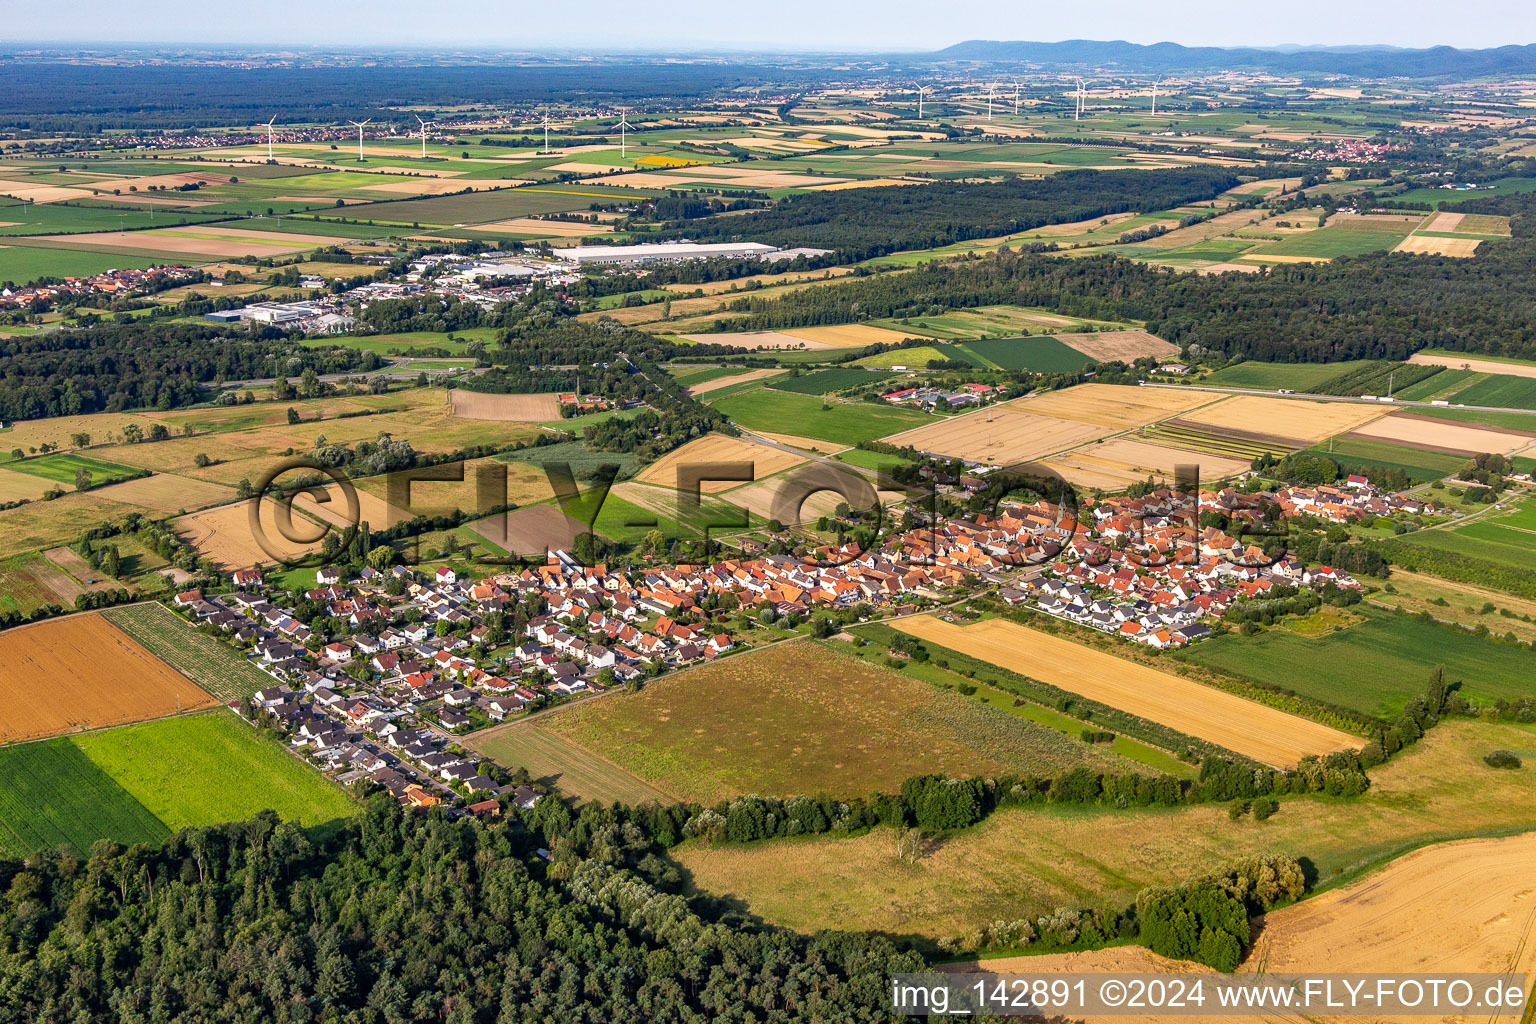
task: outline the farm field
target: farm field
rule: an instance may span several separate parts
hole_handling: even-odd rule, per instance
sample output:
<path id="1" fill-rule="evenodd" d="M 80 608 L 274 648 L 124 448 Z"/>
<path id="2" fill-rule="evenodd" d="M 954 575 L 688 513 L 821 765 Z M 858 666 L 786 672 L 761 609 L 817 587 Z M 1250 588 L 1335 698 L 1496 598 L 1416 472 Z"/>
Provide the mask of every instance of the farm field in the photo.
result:
<path id="1" fill-rule="evenodd" d="M 208 557 L 222 568 L 231 570 L 275 561 L 296 562 L 318 551 L 327 527 L 309 521 L 296 510 L 291 519 L 291 530 L 280 529 L 276 520 L 276 502 L 249 499 L 176 518 L 171 524 L 176 533 L 202 556 Z M 253 504 L 257 507 L 261 536 L 266 538 L 265 547 L 251 527 L 250 515 Z"/>
<path id="2" fill-rule="evenodd" d="M 1082 369 L 1093 361 L 1092 357 L 1058 339 L 1044 336 L 1031 336 L 1016 338 L 991 338 L 957 343 L 951 347 L 962 356 L 976 357 L 971 360 L 984 366 L 1012 370 L 1072 373 Z"/>
<path id="3" fill-rule="evenodd" d="M 247 700 L 255 691 L 271 684 L 273 678 L 258 669 L 240 652 L 226 641 L 202 633 L 164 605 L 148 602 L 107 609 L 101 613 L 102 617 L 168 665 L 186 675 L 203 689 L 226 703 Z"/>
<path id="4" fill-rule="evenodd" d="M 1285 798 L 1277 815 L 1265 822 L 1230 822 L 1222 804 L 1161 810 L 1037 806 L 999 811 L 974 828 L 948 839 L 912 864 L 897 858 L 891 832 L 882 828 L 856 838 L 814 837 L 715 847 L 693 842 L 671 851 L 698 890 L 740 900 L 750 912 L 772 923 L 808 932 L 823 928 L 874 929 L 936 940 L 993 921 L 1051 912 L 1055 907 L 1093 904 L 1120 910 L 1147 884 L 1172 884 L 1205 874 L 1214 865 L 1257 853 L 1279 853 L 1311 859 L 1322 883 L 1346 880 L 1389 857 L 1421 845 L 1498 830 L 1536 828 L 1536 772 L 1494 772 L 1482 764 L 1482 755 L 1493 748 L 1533 751 L 1536 733 L 1529 727 L 1447 719 L 1406 752 L 1372 772 L 1372 789 L 1355 801 L 1312 796 Z"/>
<path id="5" fill-rule="evenodd" d="M 1462 456 L 1418 449 L 1381 441 L 1363 439 L 1355 435 L 1347 435 L 1316 446 L 1308 451 L 1329 458 L 1350 473 L 1366 472 L 1373 468 L 1402 470 L 1414 482 L 1426 482 L 1447 476 L 1459 470 L 1467 461 Z"/>
<path id="6" fill-rule="evenodd" d="M 1536 410 L 1536 378 L 1525 374 L 1512 374 L 1506 371 L 1476 379 L 1449 397 L 1458 404 L 1495 408 L 1507 408 Z"/>
<path id="7" fill-rule="evenodd" d="M 581 801 L 622 802 L 633 806 L 650 801 L 666 804 L 674 803 L 676 798 L 573 743 L 559 737 L 534 724 L 513 723 L 480 732 L 465 740 L 465 745 L 511 770 L 524 766 L 537 781 L 553 786 L 566 796 Z"/>
<path id="8" fill-rule="evenodd" d="M 1382 410 L 1363 403 L 1322 402 L 1238 394 L 1180 416 L 1181 423 L 1238 431 L 1253 431 L 1296 442 L 1298 447 L 1359 428 L 1384 414 Z"/>
<path id="9" fill-rule="evenodd" d="M 538 728 L 578 745 L 659 788 L 686 800 L 709 802 L 740 794 L 787 795 L 824 793 L 847 796 L 895 791 L 906 777 L 930 771 L 961 776 L 1016 770 L 1052 771 L 1108 757 L 1050 729 L 843 654 L 828 644 L 802 640 L 786 643 L 652 681 L 638 693 L 582 703 L 540 719 Z"/>
<path id="10" fill-rule="evenodd" d="M 1242 258 L 1250 260 L 1262 260 L 1268 257 L 1278 257 L 1285 261 L 1298 260 L 1327 260 L 1339 257 L 1360 255 L 1392 249 L 1408 236 L 1412 225 L 1404 223 L 1376 226 L 1364 229 L 1356 222 L 1348 225 L 1328 226 L 1261 246 Z"/>
<path id="11" fill-rule="evenodd" d="M 38 851 L 67 846 L 81 854 L 88 854 L 93 843 L 104 837 L 125 845 L 160 842 L 171 830 L 99 768 L 67 737 L 37 742 L 12 744 L 0 748 L 0 775 L 7 783 L 0 791 L 0 856 L 27 857 Z"/>
<path id="12" fill-rule="evenodd" d="M 853 367 L 838 367 L 785 378 L 768 385 L 771 389 L 802 395 L 821 395 L 875 386 L 894 376 L 893 372 Z"/>
<path id="13" fill-rule="evenodd" d="M 1025 410 L 1016 403 L 1004 403 L 973 412 L 947 418 L 883 438 L 886 443 L 913 447 L 921 451 L 1003 466 L 1039 458 L 1067 450 L 1111 432 L 1100 425 L 1036 414 Z"/>
<path id="14" fill-rule="evenodd" d="M 1536 378 L 1536 364 L 1513 360 L 1496 359 L 1481 355 L 1472 355 L 1442 350 L 1428 349 L 1413 354 L 1406 361 L 1410 363 L 1436 365 L 1457 369 L 1466 369 L 1476 373 L 1482 373 Z"/>
<path id="15" fill-rule="evenodd" d="M 760 480 L 806 462 L 802 457 L 760 444 L 756 444 L 726 435 L 712 433 L 675 449 L 647 467 L 636 478 L 638 482 L 677 489 L 680 483 L 680 474 L 694 467 L 703 467 L 723 463 L 752 463 L 754 480 Z M 741 481 L 704 481 L 699 486 L 704 493 L 716 493 L 740 486 Z"/>
<path id="16" fill-rule="evenodd" d="M 135 468 L 109 462 L 78 453 L 69 452 L 52 454 L 14 461 L 6 464 L 8 470 L 27 474 L 58 483 L 66 484 L 69 489 L 74 489 L 77 472 L 82 469 L 91 474 L 93 484 L 98 486 L 137 472 Z"/>
<path id="17" fill-rule="evenodd" d="M 1304 392 L 1313 392 L 1325 382 L 1368 364 L 1368 359 L 1335 363 L 1271 363 L 1246 361 L 1225 367 L 1210 374 L 1203 383 L 1225 387 L 1280 390 L 1287 389 Z"/>
<path id="18" fill-rule="evenodd" d="M 1372 439 L 1398 443 L 1426 450 L 1465 455 L 1485 452 L 1511 454 L 1536 442 L 1536 433 L 1527 434 L 1481 428 L 1473 425 L 1459 425 L 1436 419 L 1427 419 L 1414 413 L 1396 412 L 1356 427 L 1349 433 L 1349 437 Z M 1536 429 L 1536 419 L 1531 424 Z"/>
<path id="19" fill-rule="evenodd" d="M 171 669 L 95 612 L 9 629 L 0 634 L 0 663 L 7 668 L 0 680 L 0 741 L 9 742 L 40 738 L 71 731 L 145 720 L 216 705 L 215 699 Z"/>
<path id="20" fill-rule="evenodd" d="M 1179 465 L 1197 466 L 1200 481 L 1213 481 L 1233 476 L 1248 470 L 1251 461 L 1208 453 L 1198 453 L 1121 436 L 1099 444 L 1091 444 L 1045 460 L 1043 465 L 1056 471 L 1073 484 L 1086 487 L 1119 490 L 1144 479 L 1172 480 Z"/>
<path id="21" fill-rule="evenodd" d="M 38 608 L 56 604 L 67 608 L 84 588 L 41 552 L 28 552 L 0 560 L 0 611 L 28 613 Z"/>
<path id="22" fill-rule="evenodd" d="M 744 371 L 729 367 L 719 367 L 696 372 L 685 379 L 681 375 L 674 374 L 688 389 L 690 395 L 697 397 L 719 389 L 762 380 L 776 376 L 783 372 L 777 368 L 767 368 Z"/>
<path id="23" fill-rule="evenodd" d="M 1356 748 L 1364 743 L 1357 737 L 1199 683 L 1005 620 L 989 620 L 961 627 L 927 614 L 894 621 L 892 626 L 919 638 L 1015 671 L 1020 665 L 1033 678 L 1213 743 L 1265 764 L 1291 766 L 1303 756 Z"/>
<path id="24" fill-rule="evenodd" d="M 1422 695 L 1431 667 L 1444 663 L 1448 684 L 1460 682 L 1462 694 L 1477 702 L 1536 695 L 1529 669 L 1529 651 L 1481 639 L 1456 628 L 1434 626 L 1363 605 L 1358 607 L 1361 621 L 1323 636 L 1306 636 L 1280 625 L 1248 638 L 1235 635 L 1215 637 L 1180 652 L 1179 659 L 1368 714 L 1386 716 L 1397 713 L 1408 699 Z"/>
<path id="25" fill-rule="evenodd" d="M 1117 360 L 1128 363 L 1143 357 L 1156 357 L 1161 359 L 1178 356 L 1180 350 L 1172 344 L 1145 331 L 1135 330 L 1131 331 L 1108 331 L 1096 333 L 1081 333 L 1059 334 L 1055 336 L 1057 340 L 1096 361 L 1103 362 Z"/>
<path id="26" fill-rule="evenodd" d="M 758 432 L 789 434 L 836 442 L 848 447 L 862 440 L 872 440 L 932 420 L 929 416 L 915 410 L 858 403 L 832 402 L 830 408 L 824 409 L 821 397 L 794 394 L 763 388 L 716 400 L 710 404 L 743 427 Z"/>
<path id="27" fill-rule="evenodd" d="M 314 827 L 357 812 L 357 804 L 336 785 L 232 714 L 223 711 L 138 724 L 74 737 L 73 742 L 106 774 L 173 830 L 242 820 L 262 810 L 273 809 L 283 818 Z"/>
<path id="28" fill-rule="evenodd" d="M 556 420 L 560 419 L 560 407 L 554 394 L 495 394 L 470 391 L 463 388 L 455 388 L 450 392 L 453 417 L 494 421 L 537 422 Z"/>
<path id="29" fill-rule="evenodd" d="M 1160 388 L 1135 388 L 1123 386 L 1089 383 L 1015 400 L 1002 406 L 1034 414 L 1064 418 L 1111 428 L 1123 429 L 1147 424 L 1216 401 L 1210 393 Z"/>

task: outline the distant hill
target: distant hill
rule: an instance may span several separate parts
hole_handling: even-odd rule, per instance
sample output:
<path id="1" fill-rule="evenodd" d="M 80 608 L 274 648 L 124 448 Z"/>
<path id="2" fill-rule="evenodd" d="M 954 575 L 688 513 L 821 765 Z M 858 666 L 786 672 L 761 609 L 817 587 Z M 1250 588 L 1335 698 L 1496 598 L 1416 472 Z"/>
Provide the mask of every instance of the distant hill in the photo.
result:
<path id="1" fill-rule="evenodd" d="M 969 40 L 929 54 L 933 60 L 1024 61 L 1066 65 L 1117 66 L 1131 72 L 1183 72 L 1225 70 L 1261 71 L 1288 74 L 1313 73 L 1373 77 L 1464 77 L 1536 73 L 1536 45 L 1510 45 L 1485 49 L 1458 49 L 1447 46 L 1417 49 L 1376 46 L 1299 47 L 1254 48 L 1248 47 L 1188 47 L 1168 42 L 1147 45 L 1118 41 L 1069 40 L 1058 42 L 999 41 Z"/>

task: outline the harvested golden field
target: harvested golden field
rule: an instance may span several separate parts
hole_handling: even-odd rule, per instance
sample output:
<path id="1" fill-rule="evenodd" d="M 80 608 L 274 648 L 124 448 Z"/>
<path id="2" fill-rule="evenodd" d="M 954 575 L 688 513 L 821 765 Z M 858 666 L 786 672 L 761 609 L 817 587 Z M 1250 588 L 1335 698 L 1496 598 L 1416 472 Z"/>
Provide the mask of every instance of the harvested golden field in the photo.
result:
<path id="1" fill-rule="evenodd" d="M 1472 257 L 1483 240 L 1470 237 L 1460 237 L 1456 238 L 1424 235 L 1408 235 L 1392 251 L 1401 253 L 1430 254 L 1464 258 Z"/>
<path id="2" fill-rule="evenodd" d="M 1393 413 L 1357 428 L 1350 436 L 1393 441 L 1416 447 L 1456 454 L 1476 454 L 1484 452 L 1509 454 L 1529 446 L 1536 438 L 1531 435 L 1498 430 L 1408 413 Z"/>
<path id="3" fill-rule="evenodd" d="M 464 480 L 418 480 L 410 482 L 408 493 L 395 499 L 400 509 L 406 509 L 408 496 L 410 514 L 430 516 L 448 515 L 455 509 L 470 511 L 480 507 L 480 473 L 490 473 L 490 499 L 486 505 L 498 505 L 510 502 L 516 505 L 529 505 L 555 497 L 555 492 L 544 469 L 524 462 L 505 462 L 492 456 L 471 460 L 464 462 Z M 369 476 L 352 482 L 359 492 L 381 502 L 389 500 L 389 476 Z M 498 467 L 506 466 L 505 485 L 496 480 Z M 401 477 L 396 488 L 403 486 Z"/>
<path id="4" fill-rule="evenodd" d="M 215 483 L 171 475 L 157 474 L 151 476 L 97 488 L 92 493 L 103 499 L 131 504 L 156 513 L 163 513 L 195 509 L 225 501 L 236 496 L 231 488 Z"/>
<path id="5" fill-rule="evenodd" d="M 1409 357 L 1406 362 L 1429 365 L 1438 365 L 1453 368 L 1464 368 L 1480 373 L 1498 374 L 1525 377 L 1536 377 L 1536 365 L 1481 359 L 1471 356 L 1465 356 L 1459 353 L 1444 355 L 1419 352 Z"/>
<path id="6" fill-rule="evenodd" d="M 672 451 L 645 469 L 635 478 L 641 482 L 674 488 L 678 486 L 680 469 L 724 463 L 752 463 L 755 481 L 804 463 L 805 459 L 783 451 L 720 434 L 709 434 Z M 741 481 L 706 481 L 700 487 L 706 493 L 714 493 L 741 486 Z"/>
<path id="7" fill-rule="evenodd" d="M 1056 335 L 1057 340 L 1093 359 L 1101 361 L 1119 360 L 1128 363 L 1146 356 L 1162 358 L 1178 355 L 1179 349 L 1170 343 L 1145 331 L 1131 330 Z"/>
<path id="8" fill-rule="evenodd" d="M 895 344 L 907 339 L 910 335 L 896 331 L 860 324 L 848 324 L 789 329 L 778 332 L 813 343 L 834 347 L 863 347 L 875 344 Z"/>
<path id="9" fill-rule="evenodd" d="M 162 662 L 99 615 L 91 612 L 0 632 L 0 708 L 0 743 L 41 738 L 84 728 L 98 728 L 166 716 L 181 711 L 217 706 L 217 700 Z"/>
<path id="10" fill-rule="evenodd" d="M 1424 230 L 1439 232 L 1454 232 L 1458 230 L 1465 215 L 1461 213 L 1451 212 L 1441 212 L 1434 215 L 1424 227 Z"/>
<path id="11" fill-rule="evenodd" d="M 1076 420 L 1056 418 L 1023 410 L 1015 403 L 1009 403 L 953 417 L 882 438 L 885 443 L 912 446 L 921 451 L 978 461 L 1000 466 L 1036 459 L 1070 449 L 1109 433 L 1104 427 Z"/>
<path id="12" fill-rule="evenodd" d="M 1349 432 L 1384 415 L 1384 410 L 1364 403 L 1344 402 L 1323 402 L 1248 395 L 1240 395 L 1226 398 L 1181 416 L 1183 422 L 1216 428 L 1250 432 L 1289 439 L 1302 446 L 1323 440 L 1332 435 Z"/>
<path id="13" fill-rule="evenodd" d="M 726 387 L 763 379 L 777 375 L 785 371 L 775 367 L 769 367 L 712 379 L 690 386 L 686 389 L 690 395 L 696 397 Z"/>
<path id="14" fill-rule="evenodd" d="M 560 418 L 560 408 L 554 394 L 494 394 L 469 391 L 462 388 L 456 388 L 451 391 L 452 412 L 455 417 L 494 421 L 535 422 L 556 420 Z"/>
<path id="15" fill-rule="evenodd" d="M 1100 426 L 1121 429 L 1149 424 L 1213 401 L 1209 393 L 1160 388 L 1134 388 L 1122 386 L 1088 383 L 1008 402 L 1004 407 L 1038 415 L 1076 420 Z"/>
<path id="16" fill-rule="evenodd" d="M 1118 490 L 1149 477 L 1171 480 L 1178 465 L 1197 465 L 1202 480 L 1214 480 L 1239 474 L 1251 468 L 1248 461 L 1183 450 L 1121 436 L 1099 444 L 1090 444 L 1047 460 L 1043 464 L 1079 486 Z"/>
<path id="17" fill-rule="evenodd" d="M 700 890 L 741 900 L 750 912 L 769 922 L 807 932 L 823 928 L 869 929 L 934 938 L 958 934 L 983 923 L 1048 913 L 1055 907 L 1093 905 L 1120 910 L 1146 885 L 1176 884 L 1208 873 L 1227 861 L 1262 852 L 1310 858 L 1325 883 L 1369 869 L 1406 848 L 1464 836 L 1470 831 L 1536 828 L 1536 771 L 1495 771 L 1482 764 L 1481 755 L 1494 748 L 1529 749 L 1536 737 L 1531 727 L 1446 719 L 1413 747 L 1371 773 L 1372 789 L 1356 800 L 1309 796 L 1282 799 L 1280 812 L 1266 821 L 1230 821 L 1222 804 L 1158 810 L 1037 806 L 999 811 L 974 828 L 945 840 L 911 863 L 897 858 L 893 833 L 883 828 L 857 838 L 817 837 L 713 848 L 692 842 L 672 852 Z"/>
<path id="18" fill-rule="evenodd" d="M 956 776 L 997 773 L 1011 769 L 1055 770 L 1083 763 L 1101 766 L 1124 762 L 1046 728 L 850 656 L 825 643 L 800 640 L 729 658 L 651 681 L 639 692 L 579 704 L 540 719 L 540 728 L 576 744 L 670 794 L 707 803 L 746 793 L 783 796 L 824 793 L 842 797 L 894 791 L 911 775 L 932 772 Z"/>
<path id="19" fill-rule="evenodd" d="M 927 614 L 893 621 L 892 626 L 918 637 L 1014 671 L 1020 670 L 1041 681 L 1216 744 L 1266 764 L 1283 767 L 1294 765 L 1302 756 L 1363 747 L 1363 739 L 1202 684 L 1005 620 L 988 620 L 961 627 Z"/>
<path id="20" fill-rule="evenodd" d="M 1363 973 L 1521 972 L 1529 978 L 1536 961 L 1536 832 L 1511 837 L 1474 839 L 1437 845 L 1410 853 L 1353 885 L 1335 889 L 1265 916 L 1262 934 L 1248 962 L 1278 972 L 1328 971 Z"/>
<path id="21" fill-rule="evenodd" d="M 0 468 L 0 503 L 7 503 L 22 500 L 35 500 L 40 498 L 44 492 L 60 485 L 43 477 Z"/>
<path id="22" fill-rule="evenodd" d="M 686 341 L 704 344 L 724 344 L 752 350 L 777 349 L 804 349 L 811 350 L 835 347 L 825 342 L 810 342 L 799 336 L 777 331 L 751 331 L 726 334 L 710 333 L 685 333 L 676 336 Z"/>

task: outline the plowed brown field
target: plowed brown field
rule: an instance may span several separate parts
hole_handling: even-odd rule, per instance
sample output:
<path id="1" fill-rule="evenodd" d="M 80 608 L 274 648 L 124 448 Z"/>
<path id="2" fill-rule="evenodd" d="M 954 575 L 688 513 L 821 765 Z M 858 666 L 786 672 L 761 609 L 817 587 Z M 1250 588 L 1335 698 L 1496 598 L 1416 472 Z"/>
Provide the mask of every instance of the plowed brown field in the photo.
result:
<path id="1" fill-rule="evenodd" d="M 0 632 L 0 743 L 36 739 L 79 729 L 101 727 L 162 717 L 182 711 L 218 706 L 217 700 L 162 662 L 99 615 L 89 613 Z"/>

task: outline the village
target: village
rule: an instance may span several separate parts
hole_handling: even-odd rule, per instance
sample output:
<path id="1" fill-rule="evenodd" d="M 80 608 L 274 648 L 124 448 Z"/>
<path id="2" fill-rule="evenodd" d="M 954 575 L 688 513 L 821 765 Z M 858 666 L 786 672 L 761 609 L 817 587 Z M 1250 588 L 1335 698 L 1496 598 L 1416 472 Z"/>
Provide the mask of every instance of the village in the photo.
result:
<path id="1" fill-rule="evenodd" d="M 646 679 L 791 638 L 818 621 L 850 622 L 917 613 L 992 590 L 1004 601 L 1157 649 L 1177 648 L 1210 637 L 1227 608 L 1282 587 L 1359 591 L 1351 574 L 1326 566 L 1308 566 L 1287 553 L 1270 559 L 1244 533 L 1297 515 L 1335 522 L 1427 507 L 1418 498 L 1379 491 L 1355 476 L 1347 487 L 1287 488 L 1247 493 L 1231 488 L 1188 494 L 1161 487 L 1139 497 L 1108 497 L 1089 503 L 1078 516 L 1048 501 L 1004 504 L 995 515 L 958 517 L 889 534 L 875 551 L 834 544 L 792 554 L 752 555 L 762 547 L 752 543 L 712 564 L 624 568 L 583 564 L 559 550 L 544 565 L 471 578 L 450 568 L 322 566 L 311 589 L 288 593 L 269 583 L 260 568 L 233 572 L 231 594 L 180 593 L 172 605 L 193 621 L 215 629 L 274 680 L 251 700 L 252 717 L 283 732 L 294 750 L 346 785 L 369 779 L 411 806 L 450 805 L 489 813 L 507 791 L 524 803 L 539 794 L 513 786 L 501 769 L 457 746 L 455 737 L 557 705 L 642 685 Z M 1227 529 L 1198 525 L 1213 512 L 1226 520 Z"/>

